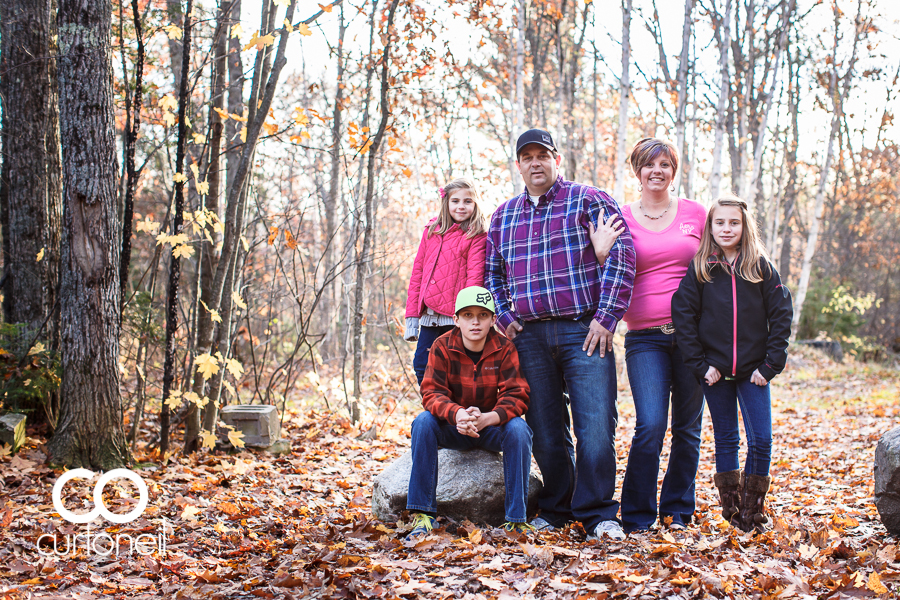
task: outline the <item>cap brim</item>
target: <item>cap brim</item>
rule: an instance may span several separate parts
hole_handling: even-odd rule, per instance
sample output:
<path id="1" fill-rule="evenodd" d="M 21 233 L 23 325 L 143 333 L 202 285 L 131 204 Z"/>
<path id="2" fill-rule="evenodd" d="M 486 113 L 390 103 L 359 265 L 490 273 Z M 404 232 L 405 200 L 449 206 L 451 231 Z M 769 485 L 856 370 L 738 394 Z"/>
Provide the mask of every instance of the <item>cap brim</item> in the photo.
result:
<path id="1" fill-rule="evenodd" d="M 528 146 L 533 144 L 542 146 L 552 151 L 557 151 L 555 147 L 549 144 L 543 142 L 537 141 L 528 141 L 517 148 L 516 153 L 517 158 L 522 149 Z"/>

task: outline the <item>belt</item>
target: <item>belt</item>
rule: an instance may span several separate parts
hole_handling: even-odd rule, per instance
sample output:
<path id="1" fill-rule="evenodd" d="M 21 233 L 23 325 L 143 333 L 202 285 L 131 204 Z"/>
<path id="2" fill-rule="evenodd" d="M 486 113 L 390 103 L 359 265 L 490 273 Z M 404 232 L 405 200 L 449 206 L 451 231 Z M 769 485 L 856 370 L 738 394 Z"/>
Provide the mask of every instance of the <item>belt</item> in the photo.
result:
<path id="1" fill-rule="evenodd" d="M 665 324 L 656 326 L 649 327 L 638 331 L 652 331 L 657 330 L 665 334 L 670 335 L 675 332 L 675 328 L 674 323 L 670 322 Z"/>

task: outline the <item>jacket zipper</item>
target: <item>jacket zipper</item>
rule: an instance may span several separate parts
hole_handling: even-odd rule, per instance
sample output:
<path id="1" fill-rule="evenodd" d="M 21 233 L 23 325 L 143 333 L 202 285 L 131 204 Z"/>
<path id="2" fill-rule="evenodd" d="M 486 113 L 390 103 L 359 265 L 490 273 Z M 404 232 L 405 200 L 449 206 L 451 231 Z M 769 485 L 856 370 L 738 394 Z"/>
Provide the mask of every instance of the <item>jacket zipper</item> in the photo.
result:
<path id="1" fill-rule="evenodd" d="M 735 265 L 731 265 L 732 292 L 733 310 L 733 352 L 732 377 L 736 377 L 737 355 L 737 301 L 736 288 Z"/>

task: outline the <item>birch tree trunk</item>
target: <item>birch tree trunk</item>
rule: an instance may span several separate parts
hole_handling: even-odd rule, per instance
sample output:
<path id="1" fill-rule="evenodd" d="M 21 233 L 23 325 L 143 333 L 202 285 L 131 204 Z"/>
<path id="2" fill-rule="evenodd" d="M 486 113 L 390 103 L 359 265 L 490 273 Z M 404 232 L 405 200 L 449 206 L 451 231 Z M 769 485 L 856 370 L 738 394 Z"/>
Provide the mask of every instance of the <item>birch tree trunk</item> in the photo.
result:
<path id="1" fill-rule="evenodd" d="M 3 305 L 5 321 L 24 324 L 29 331 L 37 332 L 52 313 L 57 300 L 62 212 L 62 195 L 60 181 L 59 117 L 56 83 L 51 76 L 56 73 L 52 52 L 55 23 L 50 0 L 9 0 L 0 9 L 0 91 L 3 101 L 2 143 L 3 151 L 3 170 L 0 186 L 4 258 Z M 45 329 L 46 338 L 54 338 L 58 327 L 54 324 Z"/>
<path id="2" fill-rule="evenodd" d="M 518 174 L 515 167 L 515 145 L 518 137 L 524 130 L 523 124 L 524 114 L 524 42 L 526 29 L 525 24 L 525 0 L 519 0 L 516 4 L 517 19 L 516 32 L 516 56 L 514 112 L 514 119 L 509 142 L 512 149 L 510 153 L 509 168 L 511 177 L 512 191 L 513 196 L 517 193 Z"/>
<path id="3" fill-rule="evenodd" d="M 616 160 L 615 184 L 613 198 L 618 202 L 624 204 L 624 195 L 625 173 L 627 157 L 627 132 L 630 89 L 630 64 L 631 56 L 630 37 L 631 15 L 633 4 L 633 0 L 623 0 L 622 7 L 622 39 L 621 76 L 619 80 L 619 105 Z M 595 145 L 594 151 L 595 155 L 597 150 Z"/>
<path id="4" fill-rule="evenodd" d="M 726 106 L 730 91 L 728 58 L 731 41 L 731 20 L 732 0 L 726 0 L 724 16 L 720 16 L 713 11 L 714 30 L 719 49 L 720 88 L 717 103 L 714 142 L 709 189 L 709 204 L 720 196 L 722 173 L 722 154 L 726 121 Z"/>
<path id="5" fill-rule="evenodd" d="M 839 27 L 840 11 L 835 3 L 834 8 L 834 32 L 833 53 L 831 59 L 832 68 L 829 85 L 829 95 L 832 100 L 832 119 L 824 162 L 820 175 L 815 200 L 814 217 L 810 226 L 806 244 L 794 308 L 791 336 L 792 343 L 796 338 L 808 289 L 811 268 L 824 211 L 825 190 L 833 157 L 834 142 L 840 128 L 844 102 L 850 90 L 860 37 L 866 25 L 861 22 L 862 0 L 858 0 L 858 8 L 855 23 L 855 31 L 851 55 L 847 69 L 843 77 L 843 88 L 839 90 L 838 64 Z"/>
<path id="6" fill-rule="evenodd" d="M 676 147 L 680 157 L 685 157 L 685 142 L 687 95 L 687 77 L 692 27 L 692 16 L 695 0 L 685 0 L 684 16 L 682 34 L 682 45 L 676 78 L 677 100 L 675 125 L 676 133 Z M 680 168 L 676 174 L 674 185 L 676 195 L 680 194 L 685 168 L 685 161 L 681 160 L 679 164 Z"/>
<path id="7" fill-rule="evenodd" d="M 61 295 L 62 359 L 61 410 L 59 424 L 49 446 L 52 463 L 74 467 L 107 470 L 128 465 L 132 461 L 124 436 L 122 407 L 119 386 L 119 245 L 117 225 L 117 177 L 110 35 L 112 4 L 105 0 L 61 0 L 59 7 L 59 46 L 60 126 L 63 155 L 63 174 L 65 213 Z"/>

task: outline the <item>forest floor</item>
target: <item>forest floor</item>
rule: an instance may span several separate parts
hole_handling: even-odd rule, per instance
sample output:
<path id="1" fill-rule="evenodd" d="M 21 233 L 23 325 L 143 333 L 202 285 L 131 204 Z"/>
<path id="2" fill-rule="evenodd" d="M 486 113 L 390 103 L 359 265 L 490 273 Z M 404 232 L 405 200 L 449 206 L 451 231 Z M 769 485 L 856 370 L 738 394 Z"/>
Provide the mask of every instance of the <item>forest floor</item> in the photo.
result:
<path id="1" fill-rule="evenodd" d="M 516 537 L 502 530 L 452 523 L 416 544 L 403 541 L 409 524 L 378 523 L 369 510 L 373 478 L 408 448 L 409 424 L 419 408 L 415 401 L 400 402 L 375 439 L 359 439 L 360 431 L 338 413 L 299 407 L 285 417 L 284 433 L 292 443 L 293 452 L 280 458 L 248 451 L 172 458 L 166 467 L 142 462 L 140 473 L 149 486 L 149 505 L 139 520 L 93 532 L 142 538 L 145 555 L 131 552 L 126 538 L 119 554 L 101 555 L 110 546 L 103 537 L 86 551 L 84 534 L 75 539 L 75 552 L 66 552 L 73 537 L 88 528 L 63 522 L 54 509 L 50 492 L 60 472 L 46 467 L 46 441 L 33 434 L 19 453 L 0 458 L 0 598 L 530 598 L 817 598 L 898 597 L 900 593 L 900 540 L 887 535 L 873 502 L 874 448 L 880 436 L 898 424 L 900 373 L 870 365 L 833 363 L 811 351 L 794 353 L 787 372 L 773 384 L 774 448 L 770 510 L 775 516 L 772 530 L 759 536 L 743 535 L 724 524 L 716 510 L 712 428 L 705 418 L 697 492 L 699 518 L 682 533 L 661 529 L 618 542 L 588 542 L 577 524 L 560 532 Z M 618 442 L 619 491 L 634 421 L 630 393 L 620 381 Z M 109 508 L 121 514 L 133 508 L 131 484 L 106 486 Z M 68 508 L 91 496 L 91 484 L 75 480 L 65 486 Z M 165 527 L 165 552 L 159 552 L 158 535 Z M 55 556 L 48 535 L 60 539 Z"/>

